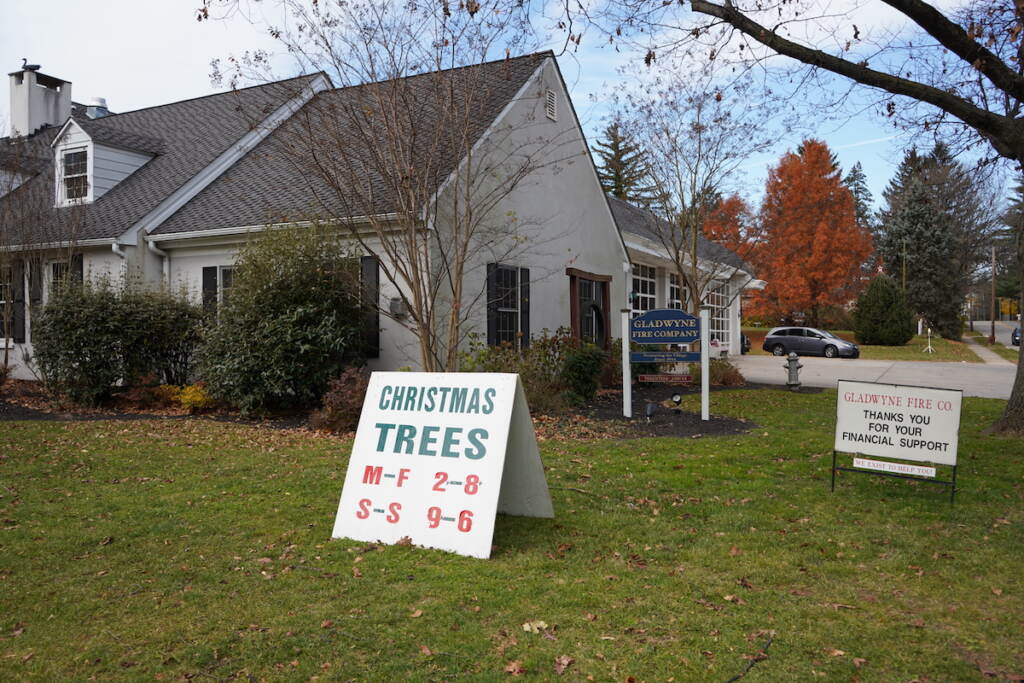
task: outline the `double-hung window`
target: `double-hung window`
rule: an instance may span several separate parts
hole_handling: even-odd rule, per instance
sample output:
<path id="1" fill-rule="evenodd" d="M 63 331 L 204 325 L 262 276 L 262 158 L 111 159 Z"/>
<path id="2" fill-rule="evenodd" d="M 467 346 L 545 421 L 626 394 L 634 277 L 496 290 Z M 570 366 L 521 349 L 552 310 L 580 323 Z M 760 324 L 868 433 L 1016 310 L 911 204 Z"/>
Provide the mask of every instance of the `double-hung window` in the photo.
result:
<path id="1" fill-rule="evenodd" d="M 731 339 L 731 326 L 729 318 L 730 286 L 727 282 L 712 288 L 708 293 L 705 300 L 706 304 L 711 307 L 710 318 L 710 335 L 724 346 L 729 346 Z"/>
<path id="2" fill-rule="evenodd" d="M 13 287 L 14 283 L 14 268 L 9 265 L 2 265 L 0 269 L 0 351 L 14 335 L 12 331 L 15 312 L 14 307 Z"/>
<path id="3" fill-rule="evenodd" d="M 669 273 L 668 301 L 667 304 L 668 308 L 681 310 L 683 307 L 683 303 L 681 294 L 682 290 L 680 283 L 679 277 L 677 273 Z"/>
<path id="4" fill-rule="evenodd" d="M 75 149 L 63 152 L 62 173 L 64 200 L 70 201 L 86 199 L 89 193 L 88 172 L 88 153 L 86 149 Z"/>
<path id="5" fill-rule="evenodd" d="M 656 308 L 656 276 L 657 272 L 655 267 L 641 264 L 632 263 L 632 316 L 635 317 L 645 312 Z"/>
<path id="6" fill-rule="evenodd" d="M 230 294 L 233 283 L 234 266 L 211 266 L 202 268 L 202 303 L 204 308 L 208 310 L 215 310 L 217 306 L 225 302 Z"/>
<path id="7" fill-rule="evenodd" d="M 529 320 L 530 309 L 529 302 L 529 269 L 494 263 L 487 265 L 487 316 L 488 344 L 494 345 L 506 343 L 518 348 L 528 346 L 530 333 Z"/>

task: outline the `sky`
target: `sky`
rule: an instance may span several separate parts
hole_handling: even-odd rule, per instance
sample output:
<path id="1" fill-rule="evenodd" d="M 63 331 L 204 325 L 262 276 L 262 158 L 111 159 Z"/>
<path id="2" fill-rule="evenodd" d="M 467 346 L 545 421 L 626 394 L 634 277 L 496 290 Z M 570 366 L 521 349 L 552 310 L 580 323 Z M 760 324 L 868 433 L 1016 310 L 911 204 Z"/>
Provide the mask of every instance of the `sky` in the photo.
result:
<path id="1" fill-rule="evenodd" d="M 217 91 L 210 79 L 211 60 L 259 48 L 275 49 L 274 40 L 240 16 L 228 20 L 196 22 L 195 10 L 200 0 L 104 0 L 92 3 L 79 0 L 3 0 L 0 12 L 0 66 L 6 74 L 20 68 L 22 57 L 42 66 L 41 72 L 72 82 L 73 99 L 81 103 L 94 96 L 106 97 L 110 110 L 120 112 L 206 95 Z M 802 131 L 823 139 L 834 150 L 845 173 L 857 160 L 863 165 L 876 206 L 903 153 L 907 140 L 891 127 L 867 114 L 815 124 Z M 574 55 L 562 55 L 558 60 L 588 139 L 593 144 L 610 114 L 609 95 L 623 83 L 617 67 L 643 58 L 641 54 L 588 43 Z M 742 195 L 755 202 L 759 202 L 768 168 L 800 143 L 801 135 L 780 138 L 775 148 L 746 162 L 736 185 Z M 9 98 L 3 95 L 0 99 L 0 127 L 5 135 L 9 126 Z"/>

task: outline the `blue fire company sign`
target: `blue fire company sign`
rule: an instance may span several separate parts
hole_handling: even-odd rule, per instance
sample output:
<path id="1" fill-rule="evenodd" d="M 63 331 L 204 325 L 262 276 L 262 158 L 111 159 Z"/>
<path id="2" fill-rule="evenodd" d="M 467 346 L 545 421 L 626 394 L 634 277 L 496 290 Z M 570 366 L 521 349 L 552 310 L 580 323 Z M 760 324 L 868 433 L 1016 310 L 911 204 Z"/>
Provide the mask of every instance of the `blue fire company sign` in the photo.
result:
<path id="1" fill-rule="evenodd" d="M 637 317 L 632 319 L 630 323 L 630 340 L 635 343 L 642 344 L 683 344 L 698 341 L 700 337 L 700 322 L 699 318 L 677 309 L 656 309 L 648 311 Z"/>

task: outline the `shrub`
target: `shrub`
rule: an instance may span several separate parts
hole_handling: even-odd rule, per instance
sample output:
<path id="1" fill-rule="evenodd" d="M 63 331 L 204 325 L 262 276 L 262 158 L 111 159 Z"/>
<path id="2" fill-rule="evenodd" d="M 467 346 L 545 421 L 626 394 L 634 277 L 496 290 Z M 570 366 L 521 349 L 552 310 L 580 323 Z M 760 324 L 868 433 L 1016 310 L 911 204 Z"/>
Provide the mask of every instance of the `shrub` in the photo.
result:
<path id="1" fill-rule="evenodd" d="M 33 316 L 32 335 L 34 359 L 48 389 L 77 403 L 96 405 L 108 397 L 124 374 L 121 350 L 120 317 L 112 313 L 118 309 L 118 297 L 114 290 L 106 286 L 95 287 L 64 287 L 53 292 L 47 304 Z"/>
<path id="2" fill-rule="evenodd" d="M 745 379 L 739 369 L 728 360 L 724 359 L 711 359 L 709 365 L 710 375 L 709 384 L 716 386 L 723 386 L 730 387 L 741 386 L 745 385 Z M 689 371 L 694 385 L 699 386 L 701 381 L 701 366 L 698 362 L 689 365 Z"/>
<path id="3" fill-rule="evenodd" d="M 369 373 L 363 368 L 351 367 L 344 370 L 338 378 L 332 380 L 322 400 L 322 408 L 314 412 L 311 418 L 311 424 L 314 428 L 334 432 L 351 432 L 357 427 L 369 382 Z"/>
<path id="4" fill-rule="evenodd" d="M 622 343 L 621 339 L 615 339 L 611 342 L 609 351 L 606 353 L 600 376 L 600 386 L 606 388 L 621 388 L 622 384 L 622 361 L 621 357 L 622 349 Z"/>
<path id="5" fill-rule="evenodd" d="M 216 323 L 208 331 L 200 362 L 200 375 L 207 383 L 211 394 L 250 413 L 279 408 L 303 408 L 317 405 L 330 380 L 362 352 L 362 316 L 358 299 L 359 262 L 332 232 L 316 226 L 263 233 L 241 248 L 230 296 L 220 307 Z"/>
<path id="6" fill-rule="evenodd" d="M 858 300 L 854 313 L 855 336 L 860 343 L 897 346 L 906 344 L 914 335 L 913 315 L 907 303 L 905 294 L 893 279 L 884 275 L 879 275 L 870 282 L 867 288 Z"/>
<path id="7" fill-rule="evenodd" d="M 582 345 L 567 328 L 560 328 L 553 333 L 543 330 L 540 336 L 531 339 L 529 347 L 519 350 L 508 344 L 488 346 L 475 339 L 471 340 L 469 353 L 463 355 L 461 369 L 468 372 L 503 372 L 519 374 L 531 410 L 540 413 L 555 413 L 563 411 L 575 400 L 570 391 L 563 373 L 568 356 Z"/>
<path id="8" fill-rule="evenodd" d="M 178 393 L 176 399 L 179 404 L 191 413 L 209 409 L 215 406 L 215 401 L 207 390 L 205 383 L 199 382 L 194 384 L 183 386 Z"/>
<path id="9" fill-rule="evenodd" d="M 571 393 L 571 397 L 578 403 L 592 400 L 596 394 L 599 385 L 598 381 L 607 355 L 603 350 L 590 344 L 570 350 L 566 356 L 563 364 L 562 377 Z"/>
<path id="10" fill-rule="evenodd" d="M 87 284 L 57 288 L 44 307 L 33 315 L 33 358 L 49 389 L 78 403 L 96 405 L 108 398 L 119 384 L 127 385 L 144 376 L 162 377 L 165 382 L 184 381 L 191 369 L 192 358 L 199 341 L 202 316 L 200 309 L 184 300 L 164 292 L 135 290 L 130 287 L 119 291 L 107 283 Z"/>

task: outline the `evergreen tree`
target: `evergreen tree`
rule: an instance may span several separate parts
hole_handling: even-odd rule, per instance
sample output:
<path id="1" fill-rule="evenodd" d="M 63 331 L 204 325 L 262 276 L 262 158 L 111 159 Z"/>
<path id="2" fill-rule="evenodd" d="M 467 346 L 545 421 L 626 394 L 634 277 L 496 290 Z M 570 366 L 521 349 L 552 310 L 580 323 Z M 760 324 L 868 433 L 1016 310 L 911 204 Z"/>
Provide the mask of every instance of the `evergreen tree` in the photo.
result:
<path id="1" fill-rule="evenodd" d="M 856 337 L 861 343 L 897 346 L 906 344 L 914 335 L 913 314 L 899 285 L 891 278 L 885 275 L 877 275 L 859 299 L 853 313 Z"/>
<path id="2" fill-rule="evenodd" d="M 936 200 L 931 189 L 920 175 L 911 174 L 902 179 L 898 196 L 887 193 L 890 205 L 883 214 L 883 232 L 877 248 L 887 273 L 898 282 L 905 283 L 906 297 L 912 308 L 925 317 L 936 331 L 944 337 L 959 339 L 961 332 L 959 314 L 964 295 L 964 289 L 957 275 L 956 245 L 953 238 L 951 220 Z"/>
<path id="3" fill-rule="evenodd" d="M 598 158 L 597 171 L 600 183 L 605 192 L 623 200 L 646 207 L 657 200 L 656 189 L 652 183 L 650 166 L 646 158 L 646 153 L 620 125 L 619 121 L 614 121 L 604 129 L 603 138 L 598 140 L 592 149 Z"/>
<path id="4" fill-rule="evenodd" d="M 874 244 L 878 242 L 877 222 L 872 207 L 873 197 L 868 187 L 866 176 L 860 163 L 858 160 L 843 179 L 843 185 L 853 194 L 856 216 L 856 221 L 859 228 L 870 233 Z M 879 271 L 881 265 L 877 251 L 873 248 L 863 267 L 865 273 L 869 276 Z"/>
<path id="5" fill-rule="evenodd" d="M 873 197 L 867 185 L 867 179 L 859 160 L 852 167 L 843 180 L 843 184 L 849 189 L 854 198 L 857 223 L 861 228 L 870 230 L 874 233 L 874 219 L 872 207 Z"/>

